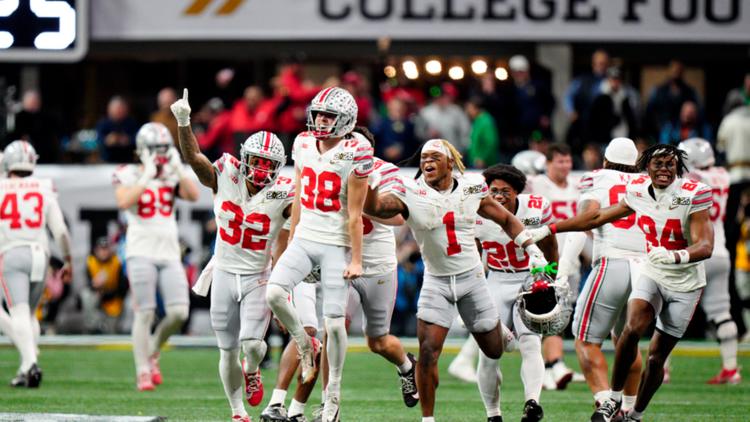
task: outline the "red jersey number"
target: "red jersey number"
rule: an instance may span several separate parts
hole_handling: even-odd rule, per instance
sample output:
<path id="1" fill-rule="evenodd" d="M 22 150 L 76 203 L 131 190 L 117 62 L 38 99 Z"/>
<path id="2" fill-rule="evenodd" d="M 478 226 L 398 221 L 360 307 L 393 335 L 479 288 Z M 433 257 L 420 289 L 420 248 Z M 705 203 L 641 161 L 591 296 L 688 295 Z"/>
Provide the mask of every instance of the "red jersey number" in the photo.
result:
<path id="1" fill-rule="evenodd" d="M 647 242 L 647 251 L 650 251 L 652 247 L 657 247 L 661 246 L 669 250 L 677 250 L 687 248 L 687 241 L 684 236 L 682 229 L 682 225 L 679 219 L 667 219 L 661 234 L 658 233 L 655 222 L 650 216 L 642 215 L 638 217 L 637 223 L 645 235 Z"/>
<path id="2" fill-rule="evenodd" d="M 342 182 L 338 174 L 328 171 L 324 171 L 317 175 L 312 168 L 305 167 L 301 173 L 302 194 L 300 198 L 301 203 L 305 208 L 312 209 L 317 209 L 323 212 L 336 212 L 341 209 L 341 205 L 339 196 Z"/>
<path id="3" fill-rule="evenodd" d="M 615 205 L 620 202 L 622 195 L 624 195 L 626 191 L 626 185 L 616 185 L 611 187 L 609 191 L 609 206 Z M 635 223 L 636 217 L 634 213 L 630 215 L 614 221 L 612 223 L 613 226 L 622 229 L 628 229 L 632 227 Z"/>
<path id="4" fill-rule="evenodd" d="M 10 220 L 10 228 L 13 230 L 21 229 L 24 224 L 29 228 L 37 228 L 41 227 L 43 220 L 43 196 L 38 192 L 28 192 L 23 195 L 21 200 L 25 202 L 33 202 L 32 212 L 33 212 L 32 218 L 23 219 L 19 210 L 18 199 L 18 194 L 14 192 L 5 195 L 0 203 L 0 221 L 5 220 Z"/>
<path id="5" fill-rule="evenodd" d="M 222 240 L 231 245 L 236 245 L 241 242 L 242 249 L 257 250 L 265 250 L 267 245 L 267 239 L 253 239 L 253 236 L 265 236 L 269 234 L 271 220 L 267 215 L 256 213 L 245 215 L 241 207 L 229 201 L 222 202 L 221 210 L 233 213 L 233 218 L 227 222 L 228 228 L 220 227 L 219 231 L 219 235 Z M 255 226 L 260 225 L 260 228 L 248 227 L 243 228 L 243 223 Z"/>
<path id="6" fill-rule="evenodd" d="M 164 186 L 155 191 L 151 189 L 146 189 L 139 199 L 137 214 L 142 218 L 146 219 L 154 217 L 158 213 L 163 216 L 168 217 L 172 214 L 174 199 L 174 192 L 173 188 Z"/>
<path id="7" fill-rule="evenodd" d="M 503 269 L 511 267 L 515 269 L 523 269 L 528 267 L 529 260 L 529 256 L 524 250 L 520 250 L 523 254 L 520 258 L 518 254 L 519 250 L 516 246 L 515 242 L 511 240 L 511 241 L 504 245 L 500 243 L 492 241 L 488 241 L 482 242 L 482 248 L 487 254 L 488 265 L 495 268 L 501 268 Z"/>

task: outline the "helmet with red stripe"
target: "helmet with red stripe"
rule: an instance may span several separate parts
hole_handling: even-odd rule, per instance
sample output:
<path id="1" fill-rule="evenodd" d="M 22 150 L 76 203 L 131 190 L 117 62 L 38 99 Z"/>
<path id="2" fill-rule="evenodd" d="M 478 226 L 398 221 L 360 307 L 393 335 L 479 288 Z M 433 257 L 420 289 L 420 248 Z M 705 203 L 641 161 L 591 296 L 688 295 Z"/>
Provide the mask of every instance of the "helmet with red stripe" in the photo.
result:
<path id="1" fill-rule="evenodd" d="M 16 140 L 9 144 L 4 150 L 2 156 L 2 167 L 5 172 L 18 171 L 33 172 L 38 158 L 38 156 L 34 148 L 29 142 L 21 140 Z"/>
<path id="2" fill-rule="evenodd" d="M 155 122 L 151 122 L 143 125 L 139 130 L 136 136 L 136 153 L 140 156 L 143 150 L 146 149 L 154 156 L 155 164 L 160 165 L 164 165 L 169 161 L 168 152 L 170 148 L 174 146 L 174 142 L 170 132 L 164 124 Z"/>
<path id="3" fill-rule="evenodd" d="M 322 90 L 314 97 L 307 111 L 307 125 L 308 129 L 317 139 L 338 138 L 345 136 L 353 130 L 356 124 L 358 108 L 354 98 L 347 90 L 337 87 L 330 87 Z M 333 122 L 325 125 L 316 123 L 316 118 L 319 113 L 324 113 L 333 117 Z"/>
<path id="4" fill-rule="evenodd" d="M 567 325 L 572 312 L 572 307 L 569 300 L 569 289 L 567 285 L 555 282 L 552 277 L 543 272 L 539 272 L 528 276 L 524 282 L 516 300 L 517 310 L 521 319 L 528 329 L 538 334 L 546 336 L 557 335 L 563 331 Z"/>
<path id="5" fill-rule="evenodd" d="M 244 178 L 257 187 L 261 189 L 274 183 L 286 161 L 285 151 L 281 140 L 273 133 L 266 131 L 260 131 L 252 135 L 245 140 L 240 149 L 240 171 Z"/>

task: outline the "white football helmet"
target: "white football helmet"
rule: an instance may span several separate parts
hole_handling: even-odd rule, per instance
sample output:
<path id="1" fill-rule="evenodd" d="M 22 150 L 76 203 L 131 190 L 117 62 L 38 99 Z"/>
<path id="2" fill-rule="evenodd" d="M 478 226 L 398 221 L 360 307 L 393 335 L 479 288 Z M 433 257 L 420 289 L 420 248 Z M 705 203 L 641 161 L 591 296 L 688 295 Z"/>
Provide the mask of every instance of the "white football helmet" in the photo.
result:
<path id="1" fill-rule="evenodd" d="M 521 319 L 528 329 L 538 334 L 545 336 L 557 335 L 563 331 L 568 324 L 572 311 L 572 307 L 569 300 L 569 289 L 567 285 L 555 282 L 550 276 L 543 272 L 527 276 L 518 294 L 516 302 L 517 310 Z"/>
<path id="2" fill-rule="evenodd" d="M 29 142 L 21 140 L 16 140 L 11 143 L 3 150 L 2 167 L 4 172 L 19 171 L 24 171 L 33 172 L 38 158 L 38 156 L 34 148 Z"/>
<path id="3" fill-rule="evenodd" d="M 352 131 L 356 124 L 358 108 L 353 96 L 347 90 L 337 87 L 330 87 L 322 90 L 314 97 L 307 111 L 307 124 L 308 130 L 312 132 L 315 137 L 319 139 L 326 139 L 332 137 L 343 137 Z M 315 116 L 320 112 L 330 114 L 335 116 L 335 121 L 329 126 L 324 126 L 318 127 L 315 122 Z"/>
<path id="4" fill-rule="evenodd" d="M 170 148 L 174 146 L 174 142 L 170 132 L 164 124 L 156 122 L 151 122 L 143 125 L 139 130 L 136 136 L 136 153 L 140 156 L 143 150 L 147 148 L 154 156 L 156 165 L 164 165 L 169 161 L 168 152 Z"/>
<path id="5" fill-rule="evenodd" d="M 540 152 L 532 150 L 526 150 L 518 153 L 513 157 L 511 164 L 527 176 L 531 176 L 544 173 L 545 169 L 546 159 L 545 155 Z"/>
<path id="6" fill-rule="evenodd" d="M 244 178 L 257 187 L 262 188 L 274 183 L 286 161 L 284 146 L 279 138 L 273 133 L 266 131 L 261 131 L 253 134 L 245 140 L 240 149 L 240 171 Z M 255 157 L 270 161 L 251 163 L 251 159 Z"/>
<path id="7" fill-rule="evenodd" d="M 678 146 L 678 148 L 686 152 L 687 159 L 686 159 L 685 163 L 689 170 L 703 169 L 714 165 L 715 161 L 714 152 L 710 143 L 704 139 L 700 138 L 692 138 L 681 142 Z"/>

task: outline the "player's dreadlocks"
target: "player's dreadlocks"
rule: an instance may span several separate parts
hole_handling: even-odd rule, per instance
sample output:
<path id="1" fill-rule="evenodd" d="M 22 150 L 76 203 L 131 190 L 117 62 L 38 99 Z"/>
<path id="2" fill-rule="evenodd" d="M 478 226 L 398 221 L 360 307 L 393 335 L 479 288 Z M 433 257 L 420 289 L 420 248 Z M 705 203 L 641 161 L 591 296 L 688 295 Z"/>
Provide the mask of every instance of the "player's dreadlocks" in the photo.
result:
<path id="1" fill-rule="evenodd" d="M 647 172 L 648 165 L 652 158 L 660 156 L 674 156 L 677 161 L 677 176 L 680 177 L 688 170 L 685 163 L 686 155 L 685 151 L 681 150 L 677 146 L 668 144 L 656 144 L 643 151 L 643 152 L 638 160 L 636 165 L 639 171 Z"/>
<path id="2" fill-rule="evenodd" d="M 414 177 L 416 180 L 421 174 L 420 164 L 421 156 L 421 151 L 425 144 L 430 141 L 426 141 L 419 145 L 419 146 L 413 155 L 405 159 L 398 163 L 398 167 L 416 167 L 418 169 Z M 465 166 L 462 160 L 463 157 L 449 141 L 443 139 L 439 139 L 450 153 L 454 162 L 454 166 L 462 175 L 465 171 Z"/>
<path id="3" fill-rule="evenodd" d="M 375 147 L 376 141 L 374 134 L 366 127 L 364 126 L 355 126 L 352 132 L 356 132 L 364 136 L 370 143 L 373 148 Z"/>
<path id="4" fill-rule="evenodd" d="M 501 180 L 509 184 L 517 193 L 521 193 L 525 189 L 527 178 L 520 170 L 510 165 L 504 164 L 497 164 L 488 168 L 482 173 L 488 186 L 495 180 Z"/>

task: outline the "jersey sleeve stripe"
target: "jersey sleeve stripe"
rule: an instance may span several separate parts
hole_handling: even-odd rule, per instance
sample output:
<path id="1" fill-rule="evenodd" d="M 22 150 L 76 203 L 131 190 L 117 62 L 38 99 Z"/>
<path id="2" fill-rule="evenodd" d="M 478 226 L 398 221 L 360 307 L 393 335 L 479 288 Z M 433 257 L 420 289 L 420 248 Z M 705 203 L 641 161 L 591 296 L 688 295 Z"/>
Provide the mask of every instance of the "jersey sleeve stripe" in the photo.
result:
<path id="1" fill-rule="evenodd" d="M 707 203 L 712 201 L 712 198 L 710 197 L 706 197 L 708 198 L 694 198 L 692 202 L 692 205 L 697 205 Z"/>
<path id="2" fill-rule="evenodd" d="M 371 160 L 374 157 L 371 155 L 364 155 L 362 156 L 358 156 L 354 157 L 353 161 Z"/>
<path id="3" fill-rule="evenodd" d="M 381 174 L 383 176 L 385 176 L 393 173 L 398 171 L 400 169 L 393 167 L 395 168 L 390 168 L 382 171 Z"/>
<path id="4" fill-rule="evenodd" d="M 544 215 L 541 221 L 542 224 L 545 224 L 551 220 L 551 214 L 547 214 L 545 217 Z"/>

